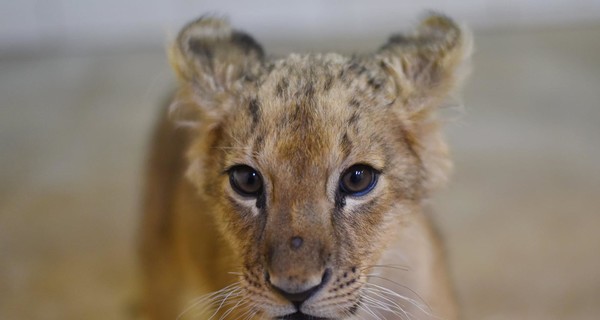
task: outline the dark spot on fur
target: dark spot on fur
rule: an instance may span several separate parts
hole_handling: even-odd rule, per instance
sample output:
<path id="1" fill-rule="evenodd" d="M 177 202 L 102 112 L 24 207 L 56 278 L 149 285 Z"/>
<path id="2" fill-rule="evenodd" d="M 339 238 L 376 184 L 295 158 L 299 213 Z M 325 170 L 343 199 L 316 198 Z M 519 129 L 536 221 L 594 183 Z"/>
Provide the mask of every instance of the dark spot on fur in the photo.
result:
<path id="1" fill-rule="evenodd" d="M 338 76 L 343 82 L 347 84 L 349 83 L 358 76 L 366 72 L 367 68 L 361 64 L 359 62 L 356 58 L 353 58 L 347 65 L 347 66 L 341 69 L 338 75 Z"/>
<path id="2" fill-rule="evenodd" d="M 260 59 L 264 56 L 264 52 L 262 48 L 252 37 L 245 33 L 237 31 L 234 31 L 231 37 L 231 42 L 241 49 L 244 54 L 248 54 L 253 51 L 257 53 Z"/>
<path id="3" fill-rule="evenodd" d="M 307 98 L 305 99 L 312 100 L 314 97 L 315 91 L 314 86 L 312 82 L 308 82 L 310 83 L 307 83 L 303 91 L 304 91 L 304 96 Z"/>
<path id="4" fill-rule="evenodd" d="M 254 75 L 248 74 L 244 74 L 242 78 L 243 81 L 250 82 L 255 82 L 257 79 L 258 78 Z"/>
<path id="5" fill-rule="evenodd" d="M 281 80 L 276 86 L 276 95 L 279 97 L 284 97 L 288 89 L 289 85 L 288 81 L 285 79 Z"/>
<path id="6" fill-rule="evenodd" d="M 370 78 L 367 83 L 369 83 L 367 84 L 373 88 L 373 89 L 377 91 L 378 90 L 382 87 L 383 84 L 381 80 L 382 79 Z"/>
<path id="7" fill-rule="evenodd" d="M 346 69 L 344 68 L 343 68 L 339 71 L 338 75 L 338 79 L 339 78 L 342 80 L 346 79 L 345 78 L 346 73 Z"/>
<path id="8" fill-rule="evenodd" d="M 358 113 L 356 111 L 354 112 L 353 113 L 348 121 L 348 124 L 352 125 L 356 124 L 356 123 L 359 119 L 360 118 Z"/>
<path id="9" fill-rule="evenodd" d="M 406 36 L 399 34 L 394 34 L 396 35 L 392 35 L 389 39 L 389 43 L 394 44 L 400 44 L 409 42 L 409 40 Z"/>
<path id="10" fill-rule="evenodd" d="M 264 209 L 266 205 L 266 197 L 264 191 L 257 197 L 256 203 L 256 207 L 259 209 Z"/>
<path id="11" fill-rule="evenodd" d="M 211 73 L 214 69 L 214 56 L 213 49 L 206 42 L 201 39 L 191 38 L 188 43 L 189 49 L 194 55 L 199 57 L 204 60 L 203 64 Z"/>
<path id="12" fill-rule="evenodd" d="M 254 153 L 258 153 L 263 149 L 264 145 L 264 136 L 261 134 L 260 134 L 255 138 L 253 146 L 253 151 Z"/>
<path id="13" fill-rule="evenodd" d="M 265 69 L 269 74 L 274 70 L 275 66 L 275 64 L 273 63 L 268 63 L 265 67 Z"/>
<path id="14" fill-rule="evenodd" d="M 256 99 L 252 99 L 249 104 L 249 110 L 252 121 L 252 128 L 254 128 L 259 121 L 260 117 L 260 112 L 261 112 L 259 103 Z"/>
<path id="15" fill-rule="evenodd" d="M 205 58 L 206 60 L 211 61 L 213 57 L 213 53 L 211 47 L 206 42 L 201 39 L 191 38 L 188 43 L 189 47 L 189 49 L 196 55 L 201 56 Z"/>
<path id="16" fill-rule="evenodd" d="M 352 149 L 352 142 L 351 142 L 347 133 L 344 133 L 341 140 L 340 145 L 343 153 L 346 158 L 349 156 Z"/>
<path id="17" fill-rule="evenodd" d="M 350 315 L 355 315 L 357 313 L 360 303 L 361 302 L 357 302 L 357 303 L 353 305 L 353 306 L 348 309 L 348 313 L 352 314 Z"/>
<path id="18" fill-rule="evenodd" d="M 360 62 L 359 58 L 353 57 L 355 58 L 352 58 L 347 67 L 348 71 L 353 73 L 358 76 L 359 76 L 367 72 L 368 69 Z"/>
<path id="19" fill-rule="evenodd" d="M 354 72 L 358 75 L 360 75 L 366 72 L 367 72 L 367 68 L 360 62 L 359 58 L 355 58 L 357 57 L 353 58 L 352 59 L 348 65 L 348 70 Z"/>
<path id="20" fill-rule="evenodd" d="M 302 107 L 300 103 L 295 103 L 293 112 L 291 115 L 290 120 L 293 122 L 297 122 L 300 120 L 302 113 Z"/>
<path id="21" fill-rule="evenodd" d="M 353 98 L 349 101 L 349 105 L 352 107 L 356 108 L 360 106 L 360 102 L 355 98 Z"/>
<path id="22" fill-rule="evenodd" d="M 333 82 L 333 77 L 330 75 L 328 75 L 324 83 L 324 88 L 323 86 L 324 91 L 329 91 L 331 89 Z"/>
<path id="23" fill-rule="evenodd" d="M 357 61 L 351 61 L 347 68 L 350 71 L 356 71 L 360 69 L 360 66 Z"/>
<path id="24" fill-rule="evenodd" d="M 340 211 L 345 207 L 346 203 L 346 197 L 342 192 L 338 190 L 336 193 L 335 198 L 335 207 L 337 211 Z"/>

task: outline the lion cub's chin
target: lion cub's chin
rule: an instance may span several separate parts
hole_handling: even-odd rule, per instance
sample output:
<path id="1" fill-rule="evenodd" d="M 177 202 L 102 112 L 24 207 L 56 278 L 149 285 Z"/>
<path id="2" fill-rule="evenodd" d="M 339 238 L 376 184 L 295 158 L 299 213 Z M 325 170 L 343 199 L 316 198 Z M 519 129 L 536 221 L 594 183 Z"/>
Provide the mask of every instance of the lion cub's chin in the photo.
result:
<path id="1" fill-rule="evenodd" d="M 433 318 L 456 319 L 457 312 L 445 268 L 443 250 L 422 206 L 433 190 L 446 180 L 451 164 L 440 130 L 437 111 L 461 80 L 461 69 L 470 47 L 469 37 L 450 19 L 437 14 L 426 17 L 414 33 L 394 36 L 377 51 L 366 55 L 349 57 L 338 54 L 293 54 L 280 59 L 268 59 L 260 45 L 248 34 L 232 29 L 226 21 L 212 17 L 201 18 L 183 27 L 170 51 L 170 61 L 181 83 L 169 107 L 169 116 L 162 119 L 154 135 L 147 176 L 141 240 L 145 311 L 150 319 L 424 319 Z"/>

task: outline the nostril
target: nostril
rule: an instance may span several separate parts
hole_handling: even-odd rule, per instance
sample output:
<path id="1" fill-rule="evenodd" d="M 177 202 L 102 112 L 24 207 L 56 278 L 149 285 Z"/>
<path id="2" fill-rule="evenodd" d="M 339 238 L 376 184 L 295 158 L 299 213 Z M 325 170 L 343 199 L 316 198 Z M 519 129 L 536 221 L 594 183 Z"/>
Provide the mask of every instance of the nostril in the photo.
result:
<path id="1" fill-rule="evenodd" d="M 326 269 L 322 277 L 320 286 L 324 286 L 330 279 L 332 274 L 332 270 L 329 268 L 327 269 Z"/>

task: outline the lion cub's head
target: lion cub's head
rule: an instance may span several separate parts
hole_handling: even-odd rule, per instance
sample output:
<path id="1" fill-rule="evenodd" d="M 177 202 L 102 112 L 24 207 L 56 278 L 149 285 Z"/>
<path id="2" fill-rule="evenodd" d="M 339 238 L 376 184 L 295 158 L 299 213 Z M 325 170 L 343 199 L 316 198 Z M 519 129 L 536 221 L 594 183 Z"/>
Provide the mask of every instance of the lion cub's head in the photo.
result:
<path id="1" fill-rule="evenodd" d="M 189 24 L 181 31 L 171 52 L 171 61 L 182 83 L 172 110 L 182 123 L 193 126 L 196 138 L 189 152 L 189 177 L 209 205 L 206 209 L 214 216 L 223 234 L 231 245 L 242 268 L 242 290 L 254 308 L 266 317 L 343 318 L 356 312 L 367 270 L 376 263 L 389 240 L 400 230 L 403 219 L 415 212 L 428 192 L 443 181 L 450 166 L 445 145 L 438 133 L 434 112 L 458 81 L 456 70 L 463 60 L 467 44 L 459 28 L 445 16 L 430 16 L 424 20 L 415 35 L 395 36 L 374 54 L 349 58 L 338 54 L 291 55 L 282 59 L 267 59 L 260 45 L 247 34 L 233 30 L 224 20 L 203 18 Z"/>

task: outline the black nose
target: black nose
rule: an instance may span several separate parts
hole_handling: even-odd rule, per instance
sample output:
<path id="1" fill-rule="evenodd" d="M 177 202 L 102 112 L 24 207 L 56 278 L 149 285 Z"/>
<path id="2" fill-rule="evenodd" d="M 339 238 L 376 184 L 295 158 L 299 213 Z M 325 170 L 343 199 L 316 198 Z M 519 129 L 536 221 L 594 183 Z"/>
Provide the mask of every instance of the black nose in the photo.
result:
<path id="1" fill-rule="evenodd" d="M 320 283 L 319 285 L 313 287 L 305 291 L 297 293 L 291 293 L 281 289 L 273 285 L 273 289 L 282 296 L 291 302 L 299 309 L 303 302 L 307 300 L 317 292 L 321 287 L 322 287 Z"/>
<path id="2" fill-rule="evenodd" d="M 307 300 L 322 288 L 328 281 L 331 276 L 331 270 L 327 269 L 324 273 L 321 280 L 320 284 L 319 284 L 301 292 L 290 292 L 278 287 L 271 282 L 272 289 L 295 305 L 298 310 L 303 302 Z M 269 278 L 267 273 L 267 278 L 270 283 Z"/>

